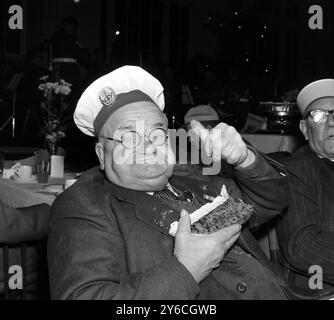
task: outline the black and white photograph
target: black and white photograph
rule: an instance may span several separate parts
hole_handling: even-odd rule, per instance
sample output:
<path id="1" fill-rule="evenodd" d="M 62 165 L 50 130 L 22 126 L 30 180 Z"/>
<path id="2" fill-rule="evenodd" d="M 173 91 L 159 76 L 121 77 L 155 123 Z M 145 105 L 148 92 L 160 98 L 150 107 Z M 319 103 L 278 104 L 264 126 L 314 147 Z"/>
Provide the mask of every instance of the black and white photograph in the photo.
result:
<path id="1" fill-rule="evenodd" d="M 334 188 L 334 0 L 0 0 L 0 300 L 12 301 L 103 300 L 112 301 L 110 315 L 136 319 L 182 315 L 186 317 L 224 315 L 224 300 L 264 300 L 295 301 L 334 300 L 334 198 L 331 193 Z"/>

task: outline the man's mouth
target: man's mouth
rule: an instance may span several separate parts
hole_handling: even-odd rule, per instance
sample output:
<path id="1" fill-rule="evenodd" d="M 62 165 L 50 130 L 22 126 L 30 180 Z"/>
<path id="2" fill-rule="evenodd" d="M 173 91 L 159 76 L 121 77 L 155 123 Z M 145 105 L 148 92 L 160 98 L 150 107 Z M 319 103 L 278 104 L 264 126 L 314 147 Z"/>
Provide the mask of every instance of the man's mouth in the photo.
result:
<path id="1" fill-rule="evenodd" d="M 167 162 L 165 158 L 159 157 L 149 157 L 151 158 L 146 158 L 144 159 L 144 163 L 149 164 L 166 164 Z"/>
<path id="2" fill-rule="evenodd" d="M 152 164 L 150 165 L 157 164 L 167 164 L 167 160 L 166 157 L 161 157 L 154 156 L 150 157 L 141 157 L 136 159 L 135 163 L 138 164 Z"/>

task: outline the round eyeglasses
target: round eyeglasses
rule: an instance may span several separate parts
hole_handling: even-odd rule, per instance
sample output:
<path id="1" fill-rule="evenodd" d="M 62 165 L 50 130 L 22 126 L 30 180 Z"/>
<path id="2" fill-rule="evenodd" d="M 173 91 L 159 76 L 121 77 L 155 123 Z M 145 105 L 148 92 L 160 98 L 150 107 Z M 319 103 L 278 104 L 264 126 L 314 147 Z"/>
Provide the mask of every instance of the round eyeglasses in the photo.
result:
<path id="1" fill-rule="evenodd" d="M 140 143 L 142 137 L 148 137 L 149 140 L 152 145 L 156 146 L 160 146 L 166 143 L 166 142 L 168 138 L 168 134 L 166 130 L 161 128 L 156 128 L 158 129 L 153 129 L 148 135 L 142 136 L 136 131 L 129 131 L 124 133 L 121 137 L 121 139 L 117 139 L 106 137 L 102 137 L 104 138 L 113 141 L 119 142 L 127 149 L 133 149 L 137 147 Z"/>
<path id="2" fill-rule="evenodd" d="M 312 110 L 307 113 L 304 118 L 305 119 L 308 117 L 310 117 L 314 123 L 323 123 L 327 121 L 330 114 L 333 118 L 334 116 L 334 109 L 332 110 L 327 110 L 315 109 L 317 110 Z"/>

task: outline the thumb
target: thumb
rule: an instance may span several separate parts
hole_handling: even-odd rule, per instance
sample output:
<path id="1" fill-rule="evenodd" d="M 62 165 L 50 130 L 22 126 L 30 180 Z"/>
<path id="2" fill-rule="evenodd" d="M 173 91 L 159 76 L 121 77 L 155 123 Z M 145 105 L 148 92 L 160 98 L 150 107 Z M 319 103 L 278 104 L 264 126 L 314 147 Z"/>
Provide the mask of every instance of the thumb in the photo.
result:
<path id="1" fill-rule="evenodd" d="M 209 130 L 204 127 L 200 122 L 196 120 L 192 120 L 191 123 L 191 132 L 195 137 L 200 138 L 200 141 L 201 139 L 204 143 L 209 135 Z"/>
<path id="2" fill-rule="evenodd" d="M 216 232 L 216 234 L 221 240 L 224 243 L 229 241 L 235 236 L 239 234 L 241 230 L 241 225 L 239 224 L 233 224 L 220 230 Z"/>
<path id="3" fill-rule="evenodd" d="M 190 231 L 190 218 L 188 212 L 186 210 L 182 210 L 181 213 L 178 225 L 178 229 L 177 232 L 182 232 L 189 233 Z"/>

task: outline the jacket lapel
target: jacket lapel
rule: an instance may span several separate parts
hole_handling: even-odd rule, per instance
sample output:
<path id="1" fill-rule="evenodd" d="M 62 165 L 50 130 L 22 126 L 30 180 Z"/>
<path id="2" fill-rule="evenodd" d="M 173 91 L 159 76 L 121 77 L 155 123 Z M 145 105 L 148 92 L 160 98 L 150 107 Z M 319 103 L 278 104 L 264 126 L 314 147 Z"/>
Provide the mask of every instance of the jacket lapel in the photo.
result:
<path id="1" fill-rule="evenodd" d="M 105 185 L 109 192 L 118 198 L 118 200 L 132 204 L 135 208 L 135 213 L 138 218 L 164 234 L 169 235 L 170 224 L 179 220 L 180 213 L 159 199 L 144 192 L 123 188 L 107 181 L 105 181 Z M 172 187 L 174 186 L 182 192 L 186 190 L 190 191 L 195 195 L 197 195 L 199 201 L 202 205 L 209 201 L 207 197 L 216 197 L 218 194 L 216 190 L 212 190 L 209 184 L 192 179 L 189 179 L 174 177 L 170 180 Z"/>
<path id="2" fill-rule="evenodd" d="M 118 200 L 132 204 L 134 207 L 134 213 L 138 219 L 148 224 L 157 230 L 165 234 L 165 235 L 169 235 L 169 227 L 172 222 L 179 220 L 179 213 L 175 211 L 170 207 L 166 204 L 157 198 L 148 194 L 145 192 L 127 189 L 121 187 L 107 181 L 106 182 L 106 186 L 108 189 L 109 193 L 113 194 Z"/>
<path id="3" fill-rule="evenodd" d="M 238 240 L 238 244 L 247 252 L 251 254 L 259 260 L 265 263 L 270 263 L 269 259 L 263 251 L 262 249 L 256 240 L 247 227 L 244 227 Z"/>
<path id="4" fill-rule="evenodd" d="M 171 223 L 179 220 L 179 212 L 176 211 L 159 199 L 144 192 L 126 189 L 106 181 L 105 183 L 109 193 L 113 194 L 118 200 L 132 204 L 134 207 L 134 213 L 138 219 L 148 224 L 155 229 L 164 234 L 169 236 L 169 228 Z M 208 203 L 207 197 L 216 197 L 219 193 L 217 189 L 213 188 L 210 184 L 206 184 L 205 181 L 199 182 L 193 179 L 188 179 L 176 177 L 171 180 L 172 187 L 176 187 L 181 191 L 190 190 L 193 194 L 198 196 L 198 200 L 203 204 Z M 262 262 L 269 261 L 267 257 L 260 247 L 246 226 L 242 232 L 238 241 L 239 245 L 245 250 L 253 255 Z"/>
<path id="5" fill-rule="evenodd" d="M 214 187 L 214 184 L 210 184 L 208 180 L 202 179 L 204 180 L 199 180 L 188 178 L 173 176 L 170 182 L 172 186 L 176 188 L 182 192 L 187 190 L 192 192 L 196 196 L 200 203 L 202 205 L 213 200 L 213 199 L 219 195 L 220 192 L 221 191 Z"/>

